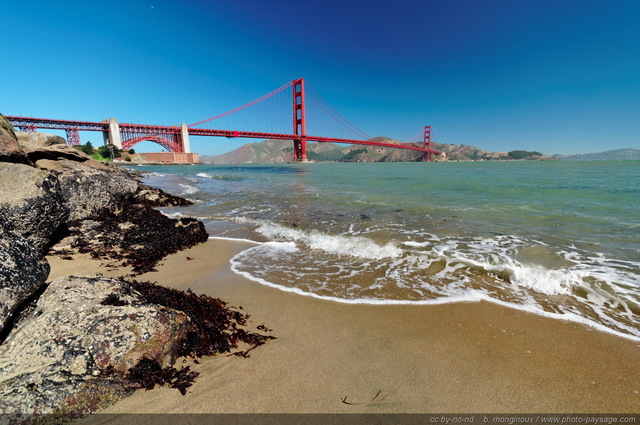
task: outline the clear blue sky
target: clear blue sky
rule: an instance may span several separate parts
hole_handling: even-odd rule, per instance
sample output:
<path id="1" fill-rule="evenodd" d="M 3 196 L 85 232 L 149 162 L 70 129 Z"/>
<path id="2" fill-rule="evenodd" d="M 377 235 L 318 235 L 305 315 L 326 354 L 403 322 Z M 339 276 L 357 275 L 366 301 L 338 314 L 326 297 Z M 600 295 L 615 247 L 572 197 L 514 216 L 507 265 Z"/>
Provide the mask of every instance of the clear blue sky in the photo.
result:
<path id="1" fill-rule="evenodd" d="M 0 15 L 0 36 L 5 50 L 0 61 L 0 112 L 4 114 L 97 121 L 114 116 L 118 121 L 151 124 L 192 123 L 240 106 L 296 78 L 304 77 L 335 109 L 368 134 L 405 140 L 430 123 L 438 143 L 469 144 L 490 151 L 537 150 L 546 154 L 595 152 L 618 148 L 640 148 L 640 1 L 634 0 L 346 0 L 290 1 L 280 0 L 140 1 L 136 0 L 48 1 L 4 1 Z M 243 142 L 220 138 L 198 138 L 192 141 L 192 149 L 204 155 L 231 151 Z M 82 133 L 83 140 L 101 141 L 96 133 Z M 160 146 L 149 144 L 147 151 Z"/>

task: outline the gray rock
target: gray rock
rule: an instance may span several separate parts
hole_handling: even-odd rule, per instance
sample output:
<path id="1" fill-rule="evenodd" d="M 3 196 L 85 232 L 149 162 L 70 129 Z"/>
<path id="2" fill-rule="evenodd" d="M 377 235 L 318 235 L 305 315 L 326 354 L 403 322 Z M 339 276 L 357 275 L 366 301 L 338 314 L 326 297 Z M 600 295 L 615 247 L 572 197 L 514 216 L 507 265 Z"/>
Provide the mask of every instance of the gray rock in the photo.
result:
<path id="1" fill-rule="evenodd" d="M 19 146 L 25 151 L 58 145 L 66 145 L 66 140 L 60 136 L 37 132 L 21 132 L 17 131 L 15 132 Z"/>
<path id="2" fill-rule="evenodd" d="M 37 166 L 53 169 L 58 177 L 65 204 L 70 211 L 69 220 L 82 220 L 98 214 L 105 208 L 111 211 L 115 211 L 120 201 L 130 198 L 137 191 L 139 183 L 128 174 L 120 169 L 99 164 L 94 164 L 94 160 L 81 163 L 64 159 L 55 161 L 43 160 L 37 162 Z"/>
<path id="3" fill-rule="evenodd" d="M 139 188 L 137 192 L 133 197 L 133 201 L 150 205 L 156 207 L 179 206 L 189 206 L 194 204 L 192 202 L 184 198 L 167 193 L 160 189 L 147 186 L 143 184 L 139 184 Z"/>
<path id="4" fill-rule="evenodd" d="M 52 235 L 66 220 L 69 215 L 69 211 L 65 204 L 58 179 L 54 174 L 22 164 L 0 163 L 0 215 L 2 219 L 0 223 L 32 242 L 36 249 L 44 253 L 49 246 Z"/>
<path id="5" fill-rule="evenodd" d="M 19 146 L 15 132 L 10 122 L 0 113 L 0 162 L 22 163 L 27 164 L 29 163 L 29 159 Z"/>
<path id="6" fill-rule="evenodd" d="M 32 149 L 27 149 L 25 152 L 31 161 L 35 163 L 40 160 L 45 159 L 54 160 L 67 159 L 78 162 L 83 162 L 91 160 L 90 156 L 72 147 L 65 144 L 53 144 L 55 145 L 39 147 Z"/>
<path id="7" fill-rule="evenodd" d="M 20 306 L 44 285 L 50 270 L 48 262 L 33 246 L 30 242 L 7 229 L 7 226 L 0 225 L 0 334 L 2 334 L 5 328 L 11 321 L 12 316 Z"/>
<path id="8" fill-rule="evenodd" d="M 184 313 L 160 306 L 144 304 L 139 294 L 126 283 L 113 278 L 65 277 L 53 281 L 40 298 L 31 314 L 22 320 L 0 348 L 0 413 L 31 415 L 56 413 L 68 415 L 82 415 L 111 404 L 126 394 L 117 375 L 109 370 L 125 372 L 143 357 L 148 356 L 167 366 L 173 363 L 178 341 L 183 338 L 192 327 L 190 320 Z M 109 295 L 123 305 L 103 305 Z"/>

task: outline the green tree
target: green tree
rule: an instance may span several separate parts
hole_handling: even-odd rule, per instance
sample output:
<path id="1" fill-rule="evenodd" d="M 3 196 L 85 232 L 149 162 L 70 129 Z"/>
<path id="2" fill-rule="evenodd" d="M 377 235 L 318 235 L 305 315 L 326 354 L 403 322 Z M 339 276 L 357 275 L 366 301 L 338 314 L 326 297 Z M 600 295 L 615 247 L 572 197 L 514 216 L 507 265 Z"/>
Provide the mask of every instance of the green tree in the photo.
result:
<path id="1" fill-rule="evenodd" d="M 89 140 L 87 143 L 81 146 L 81 150 L 86 154 L 88 155 L 92 155 L 94 150 L 94 148 Z"/>
<path id="2" fill-rule="evenodd" d="M 98 148 L 98 152 L 103 158 L 110 159 L 117 158 L 121 157 L 121 150 L 115 146 L 111 144 L 107 145 L 101 146 Z"/>
<path id="3" fill-rule="evenodd" d="M 517 160 L 518 159 L 523 159 L 528 158 L 534 156 L 539 156 L 543 155 L 539 152 L 535 151 L 533 151 L 516 150 L 514 151 L 508 152 L 508 155 L 509 159 Z"/>
<path id="4" fill-rule="evenodd" d="M 133 149 L 129 149 L 128 152 L 130 155 L 134 155 L 135 154 L 135 150 L 132 148 Z"/>

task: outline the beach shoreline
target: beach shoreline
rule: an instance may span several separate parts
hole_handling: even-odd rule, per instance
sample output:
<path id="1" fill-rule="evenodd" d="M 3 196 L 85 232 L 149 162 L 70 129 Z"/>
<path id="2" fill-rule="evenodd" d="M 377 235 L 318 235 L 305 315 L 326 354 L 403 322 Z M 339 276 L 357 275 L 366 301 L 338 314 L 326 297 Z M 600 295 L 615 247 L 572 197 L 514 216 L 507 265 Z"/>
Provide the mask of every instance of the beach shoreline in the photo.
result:
<path id="1" fill-rule="evenodd" d="M 483 301 L 423 306 L 344 304 L 289 293 L 248 280 L 232 271 L 229 262 L 234 255 L 254 245 L 246 241 L 214 238 L 205 243 L 169 256 L 154 271 L 136 278 L 219 298 L 251 315 L 251 326 L 265 325 L 277 339 L 251 351 L 249 358 L 218 356 L 201 359 L 193 368 L 202 374 L 184 397 L 168 387 L 138 392 L 101 412 L 107 414 L 156 413 L 541 413 L 637 413 L 640 402 L 640 347 L 638 343 L 571 322 L 548 318 Z M 103 274 L 109 276 L 123 275 L 128 271 L 107 269 L 87 256 L 71 262 L 57 257 L 48 258 L 52 267 L 49 280 L 68 274 Z"/>

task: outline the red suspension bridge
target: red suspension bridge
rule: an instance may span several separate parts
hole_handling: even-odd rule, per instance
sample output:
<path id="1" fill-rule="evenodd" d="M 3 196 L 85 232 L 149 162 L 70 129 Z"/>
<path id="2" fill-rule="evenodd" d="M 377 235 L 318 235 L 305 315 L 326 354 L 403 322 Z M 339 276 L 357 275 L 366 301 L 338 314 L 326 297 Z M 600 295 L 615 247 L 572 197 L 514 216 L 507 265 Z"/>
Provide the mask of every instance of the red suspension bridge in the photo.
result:
<path id="1" fill-rule="evenodd" d="M 105 143 L 127 150 L 142 141 L 155 142 L 171 152 L 182 153 L 190 153 L 189 135 L 236 138 L 282 139 L 294 141 L 293 160 L 300 161 L 307 161 L 306 146 L 307 142 L 319 142 L 363 145 L 399 149 L 405 149 L 423 152 L 423 160 L 430 161 L 432 154 L 441 154 L 431 148 L 432 135 L 430 126 L 426 126 L 417 134 L 407 142 L 398 144 L 377 141 L 354 126 L 334 109 L 314 90 L 302 79 L 297 79 L 253 101 L 225 113 L 188 125 L 184 123 L 180 126 L 165 126 L 119 123 L 113 118 L 99 122 L 76 121 L 14 116 L 7 116 L 8 120 L 22 131 L 35 131 L 39 129 L 52 129 L 65 130 L 68 144 L 80 145 L 79 131 L 98 131 L 103 132 Z"/>

